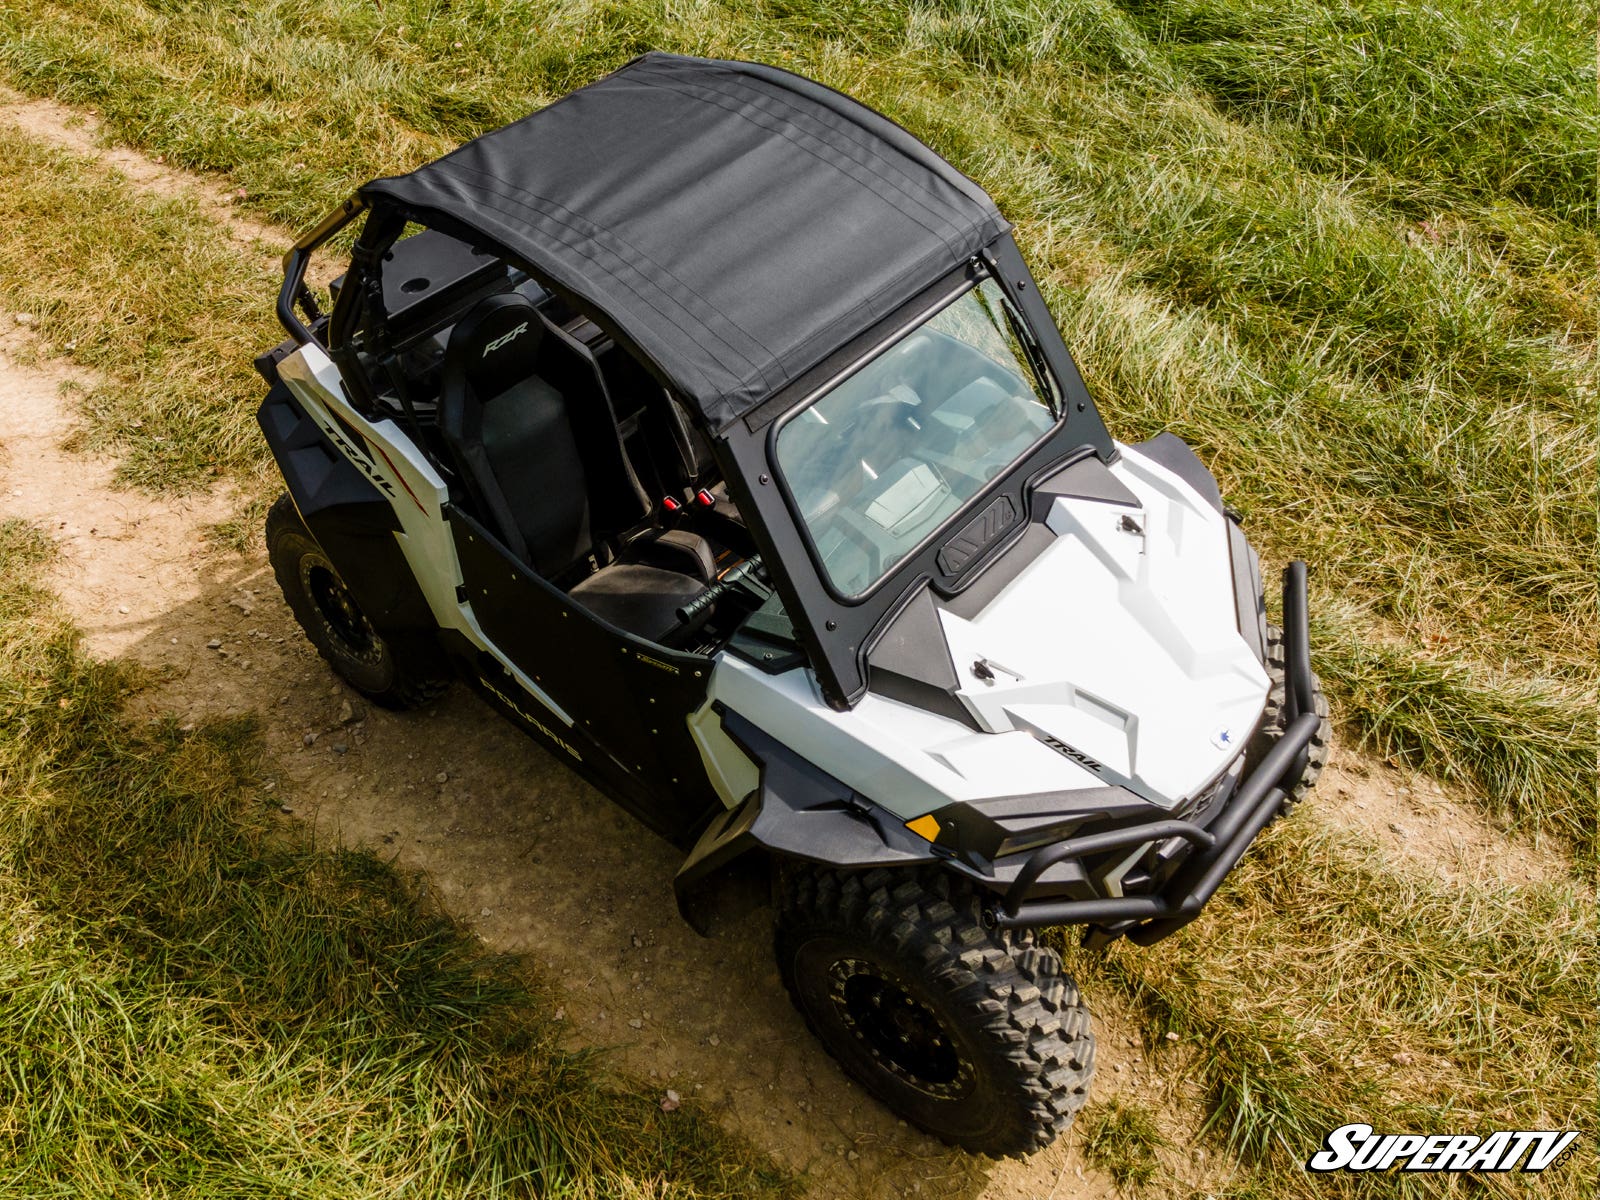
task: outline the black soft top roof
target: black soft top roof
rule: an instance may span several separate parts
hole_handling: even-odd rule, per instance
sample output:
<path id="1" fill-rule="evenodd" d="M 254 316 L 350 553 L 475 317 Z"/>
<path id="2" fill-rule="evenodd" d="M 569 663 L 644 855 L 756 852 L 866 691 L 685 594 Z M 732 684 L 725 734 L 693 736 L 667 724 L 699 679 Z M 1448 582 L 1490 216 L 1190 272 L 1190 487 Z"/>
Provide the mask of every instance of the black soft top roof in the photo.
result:
<path id="1" fill-rule="evenodd" d="M 649 53 L 607 77 L 407 175 L 372 181 L 361 190 L 367 198 L 396 201 L 424 220 L 488 239 L 597 310 L 689 400 L 712 429 L 721 429 L 1009 229 L 985 192 L 898 125 L 839 93 L 792 73 L 760 65 Z"/>

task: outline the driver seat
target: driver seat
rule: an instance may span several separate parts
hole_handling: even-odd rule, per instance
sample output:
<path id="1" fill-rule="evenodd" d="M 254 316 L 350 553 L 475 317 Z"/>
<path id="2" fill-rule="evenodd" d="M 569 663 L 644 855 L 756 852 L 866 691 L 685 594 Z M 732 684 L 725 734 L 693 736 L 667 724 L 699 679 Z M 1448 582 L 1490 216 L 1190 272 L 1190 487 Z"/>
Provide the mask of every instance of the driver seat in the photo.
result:
<path id="1" fill-rule="evenodd" d="M 567 397 L 536 371 L 546 328 L 534 304 L 518 293 L 490 296 L 457 324 L 449 339 L 444 357 L 439 412 L 440 428 L 469 494 L 511 553 L 546 579 L 554 578 L 592 552 L 590 485 Z M 618 561 L 595 572 L 570 589 L 569 595 L 607 623 L 658 642 L 677 626 L 676 608 L 700 593 L 713 576 L 709 552 L 668 534 L 640 539 L 630 552 L 683 561 L 695 575 L 636 561 Z"/>
<path id="2" fill-rule="evenodd" d="M 491 296 L 473 309 L 452 331 L 444 355 L 439 410 L 440 430 L 453 455 L 467 492 L 513 554 L 546 578 L 559 574 L 591 550 L 588 486 L 565 395 L 535 372 L 546 327 L 532 302 L 518 293 Z"/>

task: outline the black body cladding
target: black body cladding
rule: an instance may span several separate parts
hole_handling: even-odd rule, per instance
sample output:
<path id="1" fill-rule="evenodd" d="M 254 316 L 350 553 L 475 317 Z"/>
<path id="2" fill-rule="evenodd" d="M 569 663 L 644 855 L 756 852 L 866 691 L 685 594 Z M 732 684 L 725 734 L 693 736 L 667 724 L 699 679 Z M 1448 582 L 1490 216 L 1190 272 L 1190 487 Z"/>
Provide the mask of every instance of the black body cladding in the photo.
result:
<path id="1" fill-rule="evenodd" d="M 960 687 L 932 594 L 925 588 L 916 590 L 890 622 L 869 655 L 869 685 L 876 693 L 951 718 L 977 730 L 976 722 L 955 694 Z"/>
<path id="2" fill-rule="evenodd" d="M 1152 460 L 1172 471 L 1192 487 L 1219 512 L 1224 511 L 1220 490 L 1214 478 L 1190 447 L 1171 432 L 1164 432 L 1137 446 L 1140 452 Z"/>
<path id="3" fill-rule="evenodd" d="M 275 383 L 264 400 L 256 417 L 303 520 L 369 618 L 380 628 L 391 631 L 432 631 L 438 625 L 394 537 L 399 525 L 388 497 L 335 446 L 331 436 L 339 436 L 357 455 L 368 453 L 354 432 L 336 428 L 332 435 L 315 425 L 283 383 Z"/>
<path id="4" fill-rule="evenodd" d="M 911 834 L 886 813 L 731 710 L 719 713 L 726 733 L 760 767 L 760 787 L 739 805 L 712 820 L 675 876 L 674 885 L 681 913 L 692 926 L 706 933 L 729 876 L 753 851 L 855 870 L 879 866 L 913 866 L 934 861 L 937 855 L 925 840 Z"/>

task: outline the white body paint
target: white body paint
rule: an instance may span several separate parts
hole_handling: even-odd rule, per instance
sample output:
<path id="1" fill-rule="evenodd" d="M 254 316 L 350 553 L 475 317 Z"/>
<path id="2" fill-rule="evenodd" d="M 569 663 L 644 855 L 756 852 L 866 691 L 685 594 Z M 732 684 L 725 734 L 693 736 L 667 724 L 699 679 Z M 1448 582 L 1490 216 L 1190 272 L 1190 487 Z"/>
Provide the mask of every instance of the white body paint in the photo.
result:
<path id="1" fill-rule="evenodd" d="M 828 709 L 805 671 L 772 677 L 725 655 L 712 676 L 712 695 L 874 801 L 909 819 L 952 801 L 1121 784 L 1166 808 L 1205 789 L 1233 760 L 1262 715 L 1269 677 L 1237 629 L 1226 520 L 1182 479 L 1125 445 L 1112 473 L 1139 499 L 1140 509 L 1068 497 L 1057 498 L 1046 522 L 1057 538 L 970 621 L 941 609 L 940 616 L 961 685 L 957 695 L 985 731 L 977 734 L 959 722 L 870 694 L 848 714 Z M 1058 740 L 1100 764 L 1097 772 L 1050 748 L 1038 734 Z M 971 670 L 979 658 L 990 663 L 994 679 L 986 683 Z M 1123 530 L 1122 517 L 1131 516 L 1142 532 Z"/>
<path id="2" fill-rule="evenodd" d="M 444 481 L 393 420 L 368 421 L 347 402 L 337 368 L 319 347 L 306 344 L 280 362 L 277 374 L 311 418 L 349 459 L 388 494 L 403 530 L 395 536 L 440 628 L 457 630 L 500 662 L 525 691 L 564 725 L 571 728 L 575 720 L 489 641 L 468 606 L 458 600 L 456 590 L 463 580 L 451 533 L 442 511 L 449 495 Z M 381 451 L 382 459 L 373 460 L 349 442 L 330 414 L 334 413 Z"/>

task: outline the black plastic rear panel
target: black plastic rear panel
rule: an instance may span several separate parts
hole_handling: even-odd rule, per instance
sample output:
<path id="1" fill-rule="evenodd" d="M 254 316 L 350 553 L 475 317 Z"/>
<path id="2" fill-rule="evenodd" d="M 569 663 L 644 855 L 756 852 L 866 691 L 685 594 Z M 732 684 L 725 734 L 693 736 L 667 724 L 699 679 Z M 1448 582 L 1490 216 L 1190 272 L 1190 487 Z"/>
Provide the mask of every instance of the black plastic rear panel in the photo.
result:
<path id="1" fill-rule="evenodd" d="M 331 439 L 307 414 L 284 383 L 272 386 L 256 416 L 301 517 L 367 616 L 382 630 L 434 630 L 438 624 L 414 577 L 395 536 L 400 526 L 388 498 L 335 447 Z"/>

